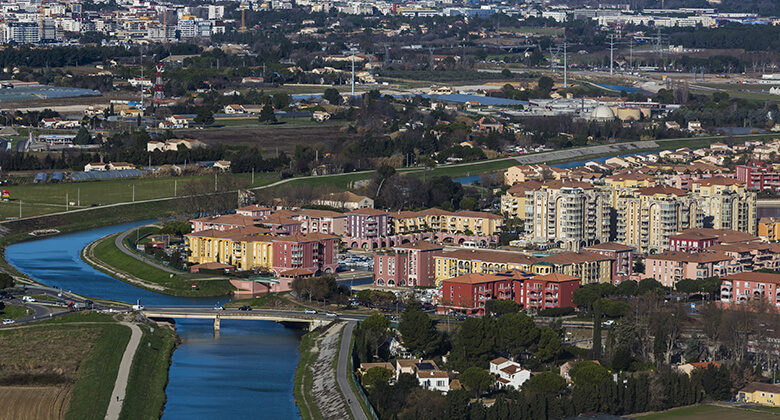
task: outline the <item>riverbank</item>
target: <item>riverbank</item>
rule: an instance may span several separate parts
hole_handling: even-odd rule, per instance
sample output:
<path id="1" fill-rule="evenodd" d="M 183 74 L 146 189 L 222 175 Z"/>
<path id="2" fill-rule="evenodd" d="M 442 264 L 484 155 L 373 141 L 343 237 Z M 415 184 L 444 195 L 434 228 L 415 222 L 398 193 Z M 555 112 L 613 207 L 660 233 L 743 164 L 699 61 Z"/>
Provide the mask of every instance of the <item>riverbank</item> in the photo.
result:
<path id="1" fill-rule="evenodd" d="M 340 322 L 333 322 L 327 326 L 321 327 L 304 335 L 299 348 L 300 356 L 295 376 L 294 387 L 295 400 L 303 419 L 308 420 L 348 419 L 352 417 L 351 412 L 347 409 L 346 400 L 337 384 L 336 377 L 336 369 L 342 332 L 345 324 Z"/>
<path id="2" fill-rule="evenodd" d="M 82 252 L 82 259 L 92 267 L 108 275 L 131 285 L 155 292 L 173 296 L 188 297 L 214 297 L 229 296 L 234 289 L 227 278 L 190 275 L 185 273 L 177 274 L 167 272 L 126 254 L 117 248 L 116 239 L 126 232 L 120 232 L 100 238 L 86 246 Z M 197 288 L 191 286 L 196 284 Z"/>

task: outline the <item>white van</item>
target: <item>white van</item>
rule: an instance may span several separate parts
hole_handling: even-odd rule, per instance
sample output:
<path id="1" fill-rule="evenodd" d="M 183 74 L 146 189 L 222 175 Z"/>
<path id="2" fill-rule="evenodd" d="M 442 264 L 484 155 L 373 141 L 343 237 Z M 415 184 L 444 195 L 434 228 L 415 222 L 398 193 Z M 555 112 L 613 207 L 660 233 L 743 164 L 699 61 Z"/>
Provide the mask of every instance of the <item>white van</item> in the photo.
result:
<path id="1" fill-rule="evenodd" d="M 464 248 L 475 249 L 479 248 L 477 243 L 474 241 L 466 241 L 460 246 Z"/>
<path id="2" fill-rule="evenodd" d="M 22 301 L 25 303 L 37 302 L 35 301 L 37 300 L 29 296 L 23 296 Z"/>

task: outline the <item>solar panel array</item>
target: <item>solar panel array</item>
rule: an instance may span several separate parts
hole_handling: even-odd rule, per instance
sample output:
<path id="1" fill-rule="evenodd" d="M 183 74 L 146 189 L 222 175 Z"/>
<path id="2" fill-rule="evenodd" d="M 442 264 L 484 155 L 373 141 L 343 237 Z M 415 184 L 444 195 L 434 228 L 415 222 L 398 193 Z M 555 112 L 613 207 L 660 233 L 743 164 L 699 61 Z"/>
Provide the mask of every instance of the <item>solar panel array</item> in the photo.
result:
<path id="1" fill-rule="evenodd" d="M 128 169 L 126 170 L 96 171 L 82 172 L 73 172 L 72 177 L 73 181 L 95 180 L 102 179 L 122 178 L 137 177 L 141 177 L 144 171 L 137 169 Z"/>

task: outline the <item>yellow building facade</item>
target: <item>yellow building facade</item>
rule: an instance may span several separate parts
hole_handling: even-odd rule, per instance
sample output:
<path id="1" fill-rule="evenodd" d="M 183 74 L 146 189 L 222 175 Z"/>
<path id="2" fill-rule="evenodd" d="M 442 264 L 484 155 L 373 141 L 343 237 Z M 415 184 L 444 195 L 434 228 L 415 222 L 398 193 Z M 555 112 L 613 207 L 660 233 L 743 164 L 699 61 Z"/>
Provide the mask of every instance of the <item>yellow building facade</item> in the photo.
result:
<path id="1" fill-rule="evenodd" d="M 704 217 L 704 227 L 718 229 L 729 229 L 749 233 L 753 235 L 757 234 L 757 196 L 755 192 L 748 191 L 742 183 L 735 179 L 722 177 L 712 177 L 692 182 L 692 195 L 700 201 Z"/>
<path id="2" fill-rule="evenodd" d="M 746 386 L 737 393 L 737 400 L 744 402 L 753 403 L 770 406 L 780 406 L 780 385 L 752 382 Z"/>
<path id="3" fill-rule="evenodd" d="M 469 231 L 476 235 L 495 235 L 500 234 L 503 226 L 503 216 L 487 213 L 468 211 L 450 212 L 434 208 L 416 212 L 402 212 L 391 214 L 394 233 L 401 234 L 429 231 L 455 234 Z"/>
<path id="4" fill-rule="evenodd" d="M 610 258 L 589 252 L 553 254 L 547 257 L 539 258 L 517 253 L 495 251 L 460 250 L 441 254 L 434 257 L 435 265 L 435 279 L 438 286 L 443 280 L 467 274 L 489 274 L 514 269 L 525 271 L 540 275 L 545 275 L 555 273 L 570 275 L 581 279 L 581 284 L 604 283 L 612 281 L 612 262 Z"/>
<path id="5" fill-rule="evenodd" d="M 780 218 L 768 217 L 762 217 L 758 222 L 757 231 L 758 229 L 758 237 L 765 238 L 770 241 L 780 241 Z"/>
<path id="6" fill-rule="evenodd" d="M 209 230 L 187 234 L 185 238 L 189 247 L 190 253 L 187 261 L 194 264 L 200 264 L 212 262 L 218 262 L 235 266 L 238 270 L 248 270 L 256 268 L 267 270 L 271 270 L 273 265 L 273 251 L 272 236 L 266 235 L 267 229 L 252 227 L 231 229 L 225 231 Z"/>

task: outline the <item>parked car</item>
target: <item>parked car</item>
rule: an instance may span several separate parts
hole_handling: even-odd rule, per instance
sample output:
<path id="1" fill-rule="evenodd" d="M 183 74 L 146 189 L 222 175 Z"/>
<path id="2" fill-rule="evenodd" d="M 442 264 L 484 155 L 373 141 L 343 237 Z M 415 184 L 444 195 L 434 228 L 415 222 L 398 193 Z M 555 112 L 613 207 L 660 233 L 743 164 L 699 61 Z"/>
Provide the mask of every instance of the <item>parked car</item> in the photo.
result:
<path id="1" fill-rule="evenodd" d="M 3 325 L 9 325 L 15 323 L 15 320 L 11 319 L 4 319 L 3 321 Z"/>
<path id="2" fill-rule="evenodd" d="M 216 311 L 223 311 L 225 310 L 224 306 L 218 305 L 213 308 Z"/>
<path id="3" fill-rule="evenodd" d="M 243 311 L 250 311 L 252 310 L 251 306 L 247 305 L 246 305 L 239 307 L 238 310 Z"/>
<path id="4" fill-rule="evenodd" d="M 23 296 L 22 301 L 26 303 L 35 302 L 37 300 L 30 296 Z"/>
<path id="5" fill-rule="evenodd" d="M 303 312 L 306 314 L 316 314 L 319 312 L 316 310 L 312 309 L 308 309 Z"/>
<path id="6" fill-rule="evenodd" d="M 328 312 L 327 311 L 326 316 L 331 317 L 335 317 L 336 319 L 339 315 L 333 312 Z"/>

